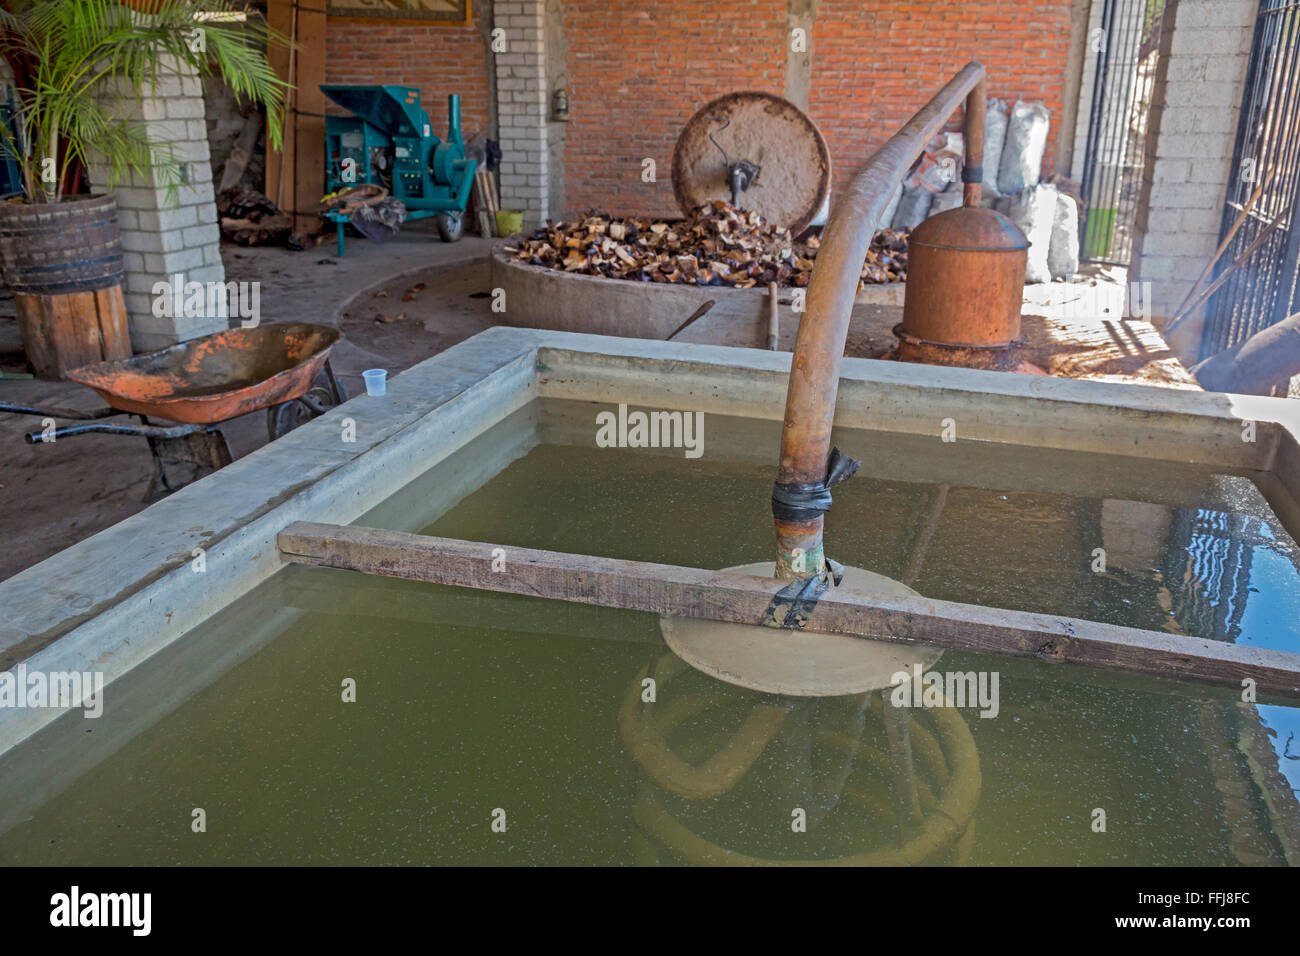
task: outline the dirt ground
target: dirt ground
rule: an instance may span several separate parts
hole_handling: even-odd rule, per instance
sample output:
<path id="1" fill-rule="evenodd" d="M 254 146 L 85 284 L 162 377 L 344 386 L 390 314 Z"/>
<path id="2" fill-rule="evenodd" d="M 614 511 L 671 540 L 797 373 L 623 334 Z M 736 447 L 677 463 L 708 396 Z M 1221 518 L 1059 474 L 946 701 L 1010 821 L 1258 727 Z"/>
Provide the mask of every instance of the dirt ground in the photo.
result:
<path id="1" fill-rule="evenodd" d="M 261 322 L 302 321 L 338 326 L 345 335 L 332 354 L 332 365 L 351 396 L 363 392 L 362 370 L 380 366 L 395 374 L 491 326 L 488 241 L 468 237 L 455 244 L 443 244 L 419 224 L 379 246 L 352 238 L 344 258 L 335 257 L 333 242 L 302 253 L 279 248 L 223 247 L 228 281 L 261 281 Z M 146 440 L 137 436 L 82 435 L 29 446 L 22 435 L 41 429 L 40 417 L 0 414 L 0 581 L 144 508 L 153 466 Z M 1053 374 L 1184 387 L 1196 387 L 1149 324 L 1122 319 L 1122 277 L 1093 276 L 1065 288 L 1057 284 L 1026 289 L 1027 357 Z M 90 410 L 103 404 L 93 392 L 76 384 L 0 378 L 0 402 Z M 891 350 L 896 342 L 889 330 L 901 320 L 901 307 L 868 306 L 855 309 L 846 352 L 872 358 Z M 245 456 L 268 442 L 266 414 L 258 411 L 221 426 L 234 457 Z M 0 372 L 18 372 L 25 368 L 10 299 L 0 303 Z M 783 326 L 780 347 L 792 349 L 795 328 Z"/>
<path id="2" fill-rule="evenodd" d="M 487 241 L 467 237 L 452 246 L 413 228 L 379 247 L 353 238 L 342 261 L 334 256 L 334 243 L 304 252 L 223 246 L 228 281 L 261 280 L 262 322 L 297 320 L 339 326 L 346 336 L 332 352 L 332 365 L 350 395 L 363 393 L 362 370 L 385 367 L 392 375 L 489 327 Z M 28 445 L 22 435 L 42 428 L 40 417 L 0 414 L 0 581 L 148 506 L 145 497 L 154 467 L 147 443 L 142 437 L 92 434 Z M 88 410 L 103 406 L 97 394 L 76 384 L 0 378 L 0 402 Z M 221 427 L 235 459 L 250 453 L 268 442 L 266 412 L 255 412 L 230 421 Z M 0 372 L 20 372 L 25 368 L 10 299 L 0 305 Z M 387 324 L 375 321 L 376 314 L 404 314 L 406 318 Z M 422 282 L 423 286 L 410 301 L 401 301 L 409 289 Z M 400 278 L 408 272 L 419 272 L 417 279 Z"/>

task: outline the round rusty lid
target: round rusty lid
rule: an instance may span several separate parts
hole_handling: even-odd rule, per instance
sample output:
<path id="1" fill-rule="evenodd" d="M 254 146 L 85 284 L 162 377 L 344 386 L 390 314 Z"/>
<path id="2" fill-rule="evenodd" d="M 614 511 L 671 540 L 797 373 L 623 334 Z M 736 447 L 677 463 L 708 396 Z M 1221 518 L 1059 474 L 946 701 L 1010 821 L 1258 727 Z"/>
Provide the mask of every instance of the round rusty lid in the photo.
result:
<path id="1" fill-rule="evenodd" d="M 1022 230 L 1002 214 L 990 209 L 963 206 L 939 213 L 925 220 L 912 230 L 908 238 L 908 244 L 950 249 L 987 251 L 994 250 L 1019 250 L 1028 248 L 1029 242 Z"/>
<path id="2" fill-rule="evenodd" d="M 677 140 L 672 167 L 674 195 L 679 206 L 686 215 L 706 202 L 731 199 L 727 164 L 746 160 L 760 167 L 753 184 L 739 196 L 741 208 L 756 211 L 772 224 L 788 229 L 796 235 L 804 230 L 818 214 L 830 193 L 831 163 L 826 143 L 815 123 L 790 101 L 772 94 L 746 91 L 727 94 L 703 106 L 688 122 Z"/>

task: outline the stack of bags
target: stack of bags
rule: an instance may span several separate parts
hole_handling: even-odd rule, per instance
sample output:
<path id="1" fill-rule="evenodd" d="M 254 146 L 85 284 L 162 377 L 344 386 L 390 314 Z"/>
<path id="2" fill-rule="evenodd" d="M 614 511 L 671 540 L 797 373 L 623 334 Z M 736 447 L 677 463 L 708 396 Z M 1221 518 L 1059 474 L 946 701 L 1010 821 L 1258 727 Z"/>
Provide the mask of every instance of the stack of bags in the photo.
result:
<path id="1" fill-rule="evenodd" d="M 1075 197 L 1039 179 L 1049 128 L 1049 111 L 1040 103 L 1016 102 L 1009 112 L 1004 101 L 989 100 L 985 127 L 983 204 L 997 209 L 1018 225 L 1030 240 L 1026 282 L 1037 283 L 1074 276 L 1079 267 L 1078 208 Z M 894 197 L 881 220 L 881 228 L 911 229 L 930 216 L 962 205 L 961 171 L 963 148 L 961 133 L 944 133 L 933 142 Z"/>

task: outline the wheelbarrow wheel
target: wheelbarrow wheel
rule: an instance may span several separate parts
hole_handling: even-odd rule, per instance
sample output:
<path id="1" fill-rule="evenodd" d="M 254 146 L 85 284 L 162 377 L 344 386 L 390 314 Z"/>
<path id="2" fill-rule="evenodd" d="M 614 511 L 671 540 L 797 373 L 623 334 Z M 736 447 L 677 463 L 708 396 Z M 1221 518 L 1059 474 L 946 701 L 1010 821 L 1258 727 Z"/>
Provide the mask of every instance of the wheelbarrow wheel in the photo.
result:
<path id="1" fill-rule="evenodd" d="M 305 402 L 296 399 L 267 408 L 268 439 L 273 441 L 315 417 L 317 413 Z M 347 397 L 343 384 L 323 368 L 313 380 L 312 385 L 304 397 L 319 407 L 330 408 L 345 402 Z"/>
<path id="2" fill-rule="evenodd" d="M 462 215 L 443 212 L 435 215 L 435 224 L 440 238 L 446 242 L 454 242 L 459 240 L 463 233 L 464 219 Z"/>

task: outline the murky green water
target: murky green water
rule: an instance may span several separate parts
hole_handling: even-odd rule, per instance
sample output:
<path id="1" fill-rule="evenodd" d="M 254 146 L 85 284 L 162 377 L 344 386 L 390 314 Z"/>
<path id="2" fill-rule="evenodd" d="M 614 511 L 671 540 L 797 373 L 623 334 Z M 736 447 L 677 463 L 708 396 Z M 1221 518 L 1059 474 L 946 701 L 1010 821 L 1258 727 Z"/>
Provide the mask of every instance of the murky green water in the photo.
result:
<path id="1" fill-rule="evenodd" d="M 978 707 L 902 710 L 910 761 L 891 744 L 879 695 L 796 702 L 727 686 L 674 663 L 650 615 L 386 580 L 320 569 L 291 568 L 108 689 L 105 717 L 88 721 L 73 713 L 0 764 L 0 863 L 560 863 L 717 862 L 731 857 L 993 864 L 1282 864 L 1300 848 L 1299 709 L 1242 704 L 1217 691 L 1077 668 L 949 652 L 934 670 L 998 674 L 997 716 L 982 718 Z M 832 557 L 907 581 L 927 596 L 1073 616 L 1300 651 L 1300 591 L 1296 547 L 1249 476 L 1099 457 L 846 432 L 837 442 L 865 464 L 859 477 L 837 489 L 827 540 Z M 512 545 L 714 567 L 762 559 L 772 547 L 769 505 L 777 426 L 708 416 L 702 459 L 671 450 L 595 448 L 594 406 L 550 402 L 524 411 L 358 522 Z M 204 810 L 207 832 L 193 832 L 194 809 Z M 356 702 L 342 701 L 344 680 L 355 680 Z M 643 702 L 646 677 L 654 678 L 655 701 Z"/>

